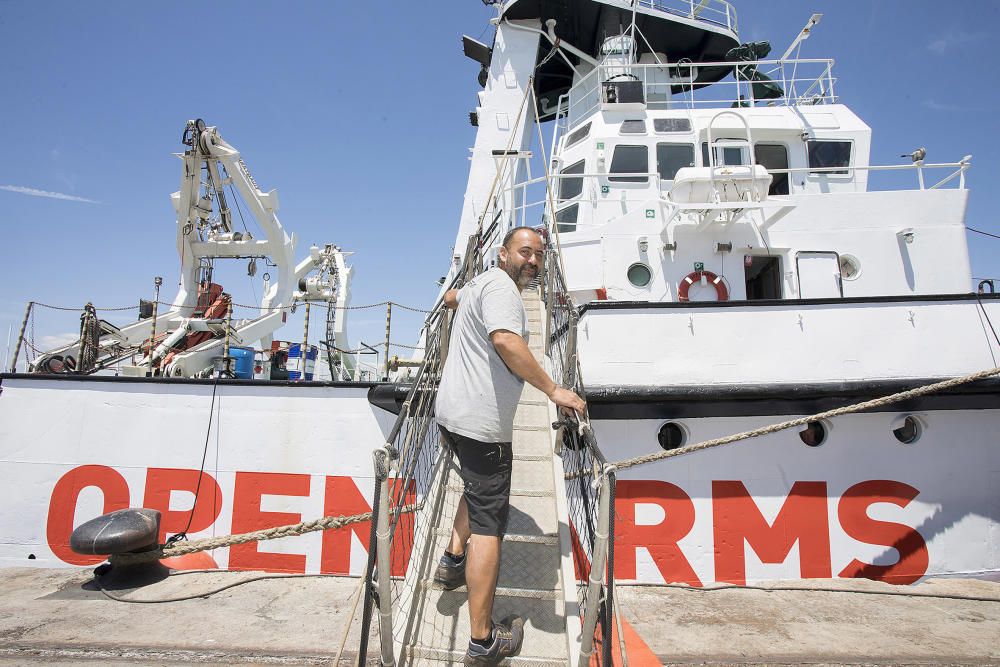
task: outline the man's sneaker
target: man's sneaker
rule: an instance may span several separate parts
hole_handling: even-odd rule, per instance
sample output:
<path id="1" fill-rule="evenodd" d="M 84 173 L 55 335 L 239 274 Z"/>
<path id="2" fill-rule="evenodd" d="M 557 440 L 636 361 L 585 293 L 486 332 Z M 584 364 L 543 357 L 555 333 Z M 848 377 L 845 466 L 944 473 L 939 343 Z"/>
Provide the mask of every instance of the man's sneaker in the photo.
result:
<path id="1" fill-rule="evenodd" d="M 503 659 L 517 654 L 520 650 L 523 638 L 523 620 L 516 616 L 509 616 L 499 623 L 494 624 L 493 631 L 493 642 L 488 648 L 484 648 L 474 642 L 470 641 L 464 660 L 465 667 L 476 666 L 490 666 L 499 664 Z"/>
<path id="2" fill-rule="evenodd" d="M 439 584 L 446 590 L 452 590 L 464 584 L 465 584 L 465 572 L 466 558 L 457 564 L 447 555 L 443 555 L 440 560 L 434 575 L 434 582 Z"/>

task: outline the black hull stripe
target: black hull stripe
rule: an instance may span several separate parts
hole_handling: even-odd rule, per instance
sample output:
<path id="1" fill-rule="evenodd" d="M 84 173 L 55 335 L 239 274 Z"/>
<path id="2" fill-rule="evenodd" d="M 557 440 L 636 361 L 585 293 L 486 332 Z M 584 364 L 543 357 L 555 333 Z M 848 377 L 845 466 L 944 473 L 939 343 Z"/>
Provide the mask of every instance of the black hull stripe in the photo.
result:
<path id="1" fill-rule="evenodd" d="M 941 302 L 1000 300 L 1000 293 L 988 294 L 963 293 L 957 294 L 906 295 L 885 296 L 796 299 L 734 300 L 727 301 L 679 302 L 617 301 L 590 301 L 579 308 L 581 314 L 588 311 L 615 310 L 670 309 L 684 310 L 714 308 L 768 308 L 797 307 L 818 305 Z"/>
<path id="2" fill-rule="evenodd" d="M 153 377 L 142 377 L 98 375 L 51 374 L 0 373 L 0 387 L 4 379 L 9 379 L 54 382 L 96 382 L 130 384 L 212 385 L 217 381 L 213 378 L 190 378 L 157 376 Z M 335 382 L 317 381 L 265 380 L 249 379 L 223 378 L 218 380 L 219 386 L 251 386 L 301 388 L 317 387 L 354 388 L 367 389 L 382 383 L 372 382 L 363 382 L 341 381 Z"/>
<path id="3" fill-rule="evenodd" d="M 794 384 L 708 385 L 660 387 L 638 386 L 601 387 L 588 390 L 586 397 L 591 418 L 595 420 L 661 419 L 794 415 L 808 415 L 873 399 L 940 381 L 940 379 L 892 380 L 815 384 Z M 909 412 L 933 410 L 1000 410 L 1000 379 L 992 378 L 936 394 L 917 398 L 885 406 L 870 412 Z"/>

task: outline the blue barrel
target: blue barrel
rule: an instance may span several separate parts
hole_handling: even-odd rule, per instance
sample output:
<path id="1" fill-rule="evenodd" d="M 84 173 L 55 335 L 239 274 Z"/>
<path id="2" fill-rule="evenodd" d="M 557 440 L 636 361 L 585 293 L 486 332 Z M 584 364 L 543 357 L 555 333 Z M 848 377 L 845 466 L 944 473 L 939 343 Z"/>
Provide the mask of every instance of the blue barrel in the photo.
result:
<path id="1" fill-rule="evenodd" d="M 230 347 L 229 353 L 233 361 L 233 368 L 235 377 L 242 379 L 253 379 L 254 375 L 254 362 L 255 352 L 253 348 L 237 347 Z"/>
<path id="2" fill-rule="evenodd" d="M 309 381 L 313 380 L 315 364 L 318 356 L 318 347 L 312 345 L 308 346 L 305 360 L 302 359 L 301 348 L 301 344 L 295 343 L 290 345 L 288 352 L 288 368 L 290 380 L 304 380 Z"/>

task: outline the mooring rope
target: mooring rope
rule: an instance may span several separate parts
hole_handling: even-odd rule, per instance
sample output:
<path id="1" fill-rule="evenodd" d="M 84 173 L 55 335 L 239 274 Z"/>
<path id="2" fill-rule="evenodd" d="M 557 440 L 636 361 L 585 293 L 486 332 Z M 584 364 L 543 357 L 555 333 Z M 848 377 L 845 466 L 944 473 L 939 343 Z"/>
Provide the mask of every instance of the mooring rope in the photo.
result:
<path id="1" fill-rule="evenodd" d="M 334 530 L 372 520 L 372 511 L 353 515 L 327 516 L 318 519 L 239 534 L 224 535 L 196 540 L 173 542 L 148 551 L 113 555 L 111 559 L 112 565 L 130 565 L 147 562 L 241 544 L 296 536 L 323 530 Z M 405 514 L 419 510 L 419 503 L 402 507 L 392 513 Z"/>

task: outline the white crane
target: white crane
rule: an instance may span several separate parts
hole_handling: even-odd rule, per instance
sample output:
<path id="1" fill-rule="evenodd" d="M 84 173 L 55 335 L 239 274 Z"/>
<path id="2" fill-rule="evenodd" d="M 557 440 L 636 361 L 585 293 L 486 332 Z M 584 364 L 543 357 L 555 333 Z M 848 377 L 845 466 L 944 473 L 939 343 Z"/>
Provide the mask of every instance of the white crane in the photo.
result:
<path id="1" fill-rule="evenodd" d="M 188 121 L 182 139 L 187 149 L 180 155 L 183 164 L 180 190 L 170 196 L 177 215 L 176 243 L 181 262 L 180 281 L 177 294 L 165 311 L 119 329 L 101 321 L 96 368 L 80 368 L 80 372 L 89 372 L 128 355 L 156 334 L 155 348 L 138 363 L 150 373 L 182 377 L 210 375 L 223 353 L 227 303 L 221 302 L 223 309 L 210 310 L 213 302 L 227 296 L 211 281 L 215 260 L 250 259 L 252 272 L 259 257 L 269 261 L 259 313 L 250 319 L 232 321 L 228 343 L 241 346 L 259 341 L 264 349 L 269 349 L 274 332 L 283 325 L 286 314 L 295 301 L 322 301 L 341 310 L 349 304 L 352 269 L 346 266 L 345 254 L 337 245 L 311 246 L 309 256 L 295 264 L 296 235 L 288 236 L 277 217 L 278 197 L 276 190 L 265 192 L 258 187 L 237 150 L 222 138 L 216 127 L 209 127 L 200 119 Z M 236 188 L 263 232 L 262 240 L 234 230 L 224 189 L 227 184 Z M 78 342 L 43 353 L 31 365 L 32 372 L 70 371 L 76 368 L 78 350 L 89 343 Z M 331 328 L 328 343 L 347 350 L 345 326 L 347 318 L 342 314 Z M 352 363 L 345 354 L 344 365 Z"/>

